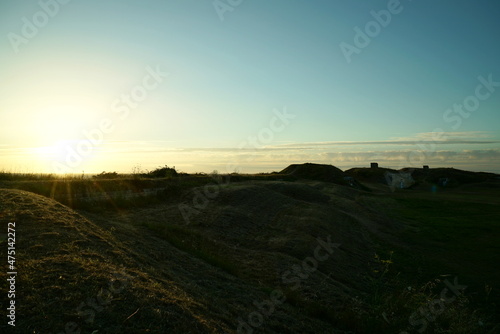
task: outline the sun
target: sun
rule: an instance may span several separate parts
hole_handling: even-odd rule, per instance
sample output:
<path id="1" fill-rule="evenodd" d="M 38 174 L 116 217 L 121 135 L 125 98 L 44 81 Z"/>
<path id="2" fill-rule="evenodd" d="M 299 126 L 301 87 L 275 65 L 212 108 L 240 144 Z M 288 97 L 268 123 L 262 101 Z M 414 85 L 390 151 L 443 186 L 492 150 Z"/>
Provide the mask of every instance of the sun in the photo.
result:
<path id="1" fill-rule="evenodd" d="M 46 161 L 64 161 L 66 157 L 67 153 L 67 148 L 71 146 L 75 142 L 72 140 L 59 140 L 50 145 L 33 148 L 33 153 L 39 158 Z"/>
<path id="2" fill-rule="evenodd" d="M 36 134 L 40 141 L 46 143 L 50 142 L 54 143 L 63 140 L 69 140 L 79 136 L 78 132 L 86 122 L 84 110 L 80 110 L 74 107 L 62 106 L 54 107 L 39 111 L 36 118 L 37 123 L 36 126 L 37 129 Z"/>
<path id="3" fill-rule="evenodd" d="M 59 162 L 63 163 L 67 160 L 69 152 L 82 137 L 82 132 L 92 121 L 95 115 L 87 109 L 79 106 L 64 104 L 60 104 L 37 109 L 33 116 L 29 121 L 31 124 L 31 137 L 34 141 L 31 146 L 31 153 L 35 159 L 46 164 L 51 164 L 55 162 Z"/>
<path id="4" fill-rule="evenodd" d="M 57 103 L 53 102 L 42 105 L 35 105 L 30 108 L 29 117 L 24 117 L 25 133 L 30 134 L 22 139 L 28 153 L 33 159 L 32 163 L 52 172 L 58 173 L 71 173 L 88 168 L 92 169 L 95 164 L 101 163 L 107 158 L 103 151 L 104 134 L 96 135 L 96 128 L 102 129 L 103 125 L 111 122 L 103 123 L 103 119 L 109 117 L 108 109 L 99 105 L 97 101 L 80 101 L 83 103 Z"/>
<path id="5" fill-rule="evenodd" d="M 91 127 L 95 127 L 95 123 L 99 121 L 102 117 L 103 110 L 95 103 L 83 102 L 78 104 L 60 103 L 48 104 L 31 109 L 31 116 L 25 120 L 30 123 L 33 130 L 34 138 L 45 145 L 59 141 L 80 138 L 83 130 Z"/>

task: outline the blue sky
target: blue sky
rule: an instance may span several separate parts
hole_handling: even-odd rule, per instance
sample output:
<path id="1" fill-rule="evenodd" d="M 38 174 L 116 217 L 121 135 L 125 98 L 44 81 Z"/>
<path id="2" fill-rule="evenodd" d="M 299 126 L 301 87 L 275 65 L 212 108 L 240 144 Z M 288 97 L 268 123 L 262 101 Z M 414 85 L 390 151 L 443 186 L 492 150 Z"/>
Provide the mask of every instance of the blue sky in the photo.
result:
<path id="1" fill-rule="evenodd" d="M 186 172 L 219 170 L 249 172 L 280 170 L 291 163 L 313 162 L 333 164 L 343 169 L 367 165 L 373 160 L 392 168 L 423 165 L 500 172 L 500 83 L 500 42 L 500 4 L 495 1 L 315 1 L 281 0 L 205 1 L 183 0 L 115 1 L 43 0 L 37 1 L 3 1 L 0 5 L 0 122 L 0 168 L 12 171 L 69 172 L 131 171 L 134 166 L 150 169 L 167 164 Z M 346 57 L 340 46 L 350 45 L 358 51 Z M 277 114 L 292 115 L 280 124 Z M 453 107 L 467 102 L 471 111 Z"/>

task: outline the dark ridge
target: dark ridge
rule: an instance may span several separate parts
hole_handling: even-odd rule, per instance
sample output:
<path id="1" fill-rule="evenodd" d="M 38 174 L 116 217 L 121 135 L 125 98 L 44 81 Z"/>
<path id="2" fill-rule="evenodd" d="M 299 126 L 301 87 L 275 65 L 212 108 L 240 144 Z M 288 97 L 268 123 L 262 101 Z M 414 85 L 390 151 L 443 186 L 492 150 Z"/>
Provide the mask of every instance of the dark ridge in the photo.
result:
<path id="1" fill-rule="evenodd" d="M 343 171 L 336 167 L 331 165 L 308 163 L 302 164 L 293 164 L 287 167 L 280 172 L 280 174 L 290 175 L 295 177 L 298 179 L 305 179 L 344 184 L 346 183 L 344 179 L 345 175 Z"/>
<path id="2" fill-rule="evenodd" d="M 424 184 L 429 184 L 444 185 L 448 187 L 453 186 L 457 186 L 463 184 L 484 182 L 498 179 L 499 175 L 493 173 L 468 171 L 452 168 L 430 168 L 426 169 L 422 168 L 410 168 L 408 167 L 398 170 L 387 168 L 380 167 L 376 168 L 352 168 L 345 171 L 345 175 L 350 176 L 362 182 L 369 182 L 386 184 L 387 181 L 385 176 L 387 172 L 398 174 L 397 173 L 402 172 L 406 173 L 410 172 L 412 177 L 417 183 Z"/>

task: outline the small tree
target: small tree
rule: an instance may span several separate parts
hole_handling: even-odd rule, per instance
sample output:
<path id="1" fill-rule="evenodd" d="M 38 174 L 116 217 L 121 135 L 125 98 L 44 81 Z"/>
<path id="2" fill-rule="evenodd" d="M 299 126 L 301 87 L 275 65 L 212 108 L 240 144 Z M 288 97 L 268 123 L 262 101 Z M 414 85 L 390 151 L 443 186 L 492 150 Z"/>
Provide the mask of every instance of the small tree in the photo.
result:
<path id="1" fill-rule="evenodd" d="M 104 171 L 97 175 L 94 175 L 93 178 L 98 179 L 113 179 L 118 177 L 118 173 L 116 172 L 106 172 Z"/>
<path id="2" fill-rule="evenodd" d="M 154 170 L 149 172 L 145 175 L 146 177 L 157 178 L 165 178 L 176 177 L 177 175 L 177 171 L 175 170 L 175 166 L 173 167 L 168 167 L 166 164 L 164 167 L 160 167 Z"/>

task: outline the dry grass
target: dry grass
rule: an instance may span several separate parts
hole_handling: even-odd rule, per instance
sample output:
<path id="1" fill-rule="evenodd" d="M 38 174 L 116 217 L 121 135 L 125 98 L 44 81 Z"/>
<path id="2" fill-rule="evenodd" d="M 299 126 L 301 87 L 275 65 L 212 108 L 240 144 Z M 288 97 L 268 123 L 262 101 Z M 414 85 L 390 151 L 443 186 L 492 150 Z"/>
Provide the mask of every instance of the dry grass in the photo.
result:
<path id="1" fill-rule="evenodd" d="M 425 193 L 426 202 L 402 192 L 373 193 L 320 181 L 284 182 L 241 176 L 239 181 L 220 188 L 220 193 L 186 224 L 178 208 L 180 201 L 190 204 L 196 183 L 186 187 L 178 198 L 158 199 L 137 206 L 109 205 L 98 210 L 76 211 L 54 200 L 25 191 L 0 189 L 0 221 L 4 224 L 9 221 L 17 221 L 19 288 L 18 331 L 28 333 L 62 332 L 67 323 L 73 322 L 85 333 L 179 333 L 235 333 L 240 317 L 247 321 L 250 314 L 258 310 L 254 303 L 267 300 L 274 289 L 282 291 L 286 298 L 255 332 L 273 333 L 397 333 L 408 328 L 409 316 L 439 293 L 440 285 L 433 279 L 460 267 L 459 260 L 453 261 L 453 254 L 444 252 L 435 257 L 431 233 L 452 233 L 433 218 L 446 197 L 450 210 L 458 200 L 471 218 L 478 213 L 472 209 L 480 203 L 489 211 L 498 204 L 490 198 L 499 191 L 496 187 L 465 188 L 465 192 L 484 192 L 484 198 L 468 201 L 458 191 L 432 201 Z M 495 286 L 488 302 L 479 299 L 476 283 L 484 277 L 496 277 L 497 271 L 492 268 L 491 273 L 481 272 L 474 278 L 468 270 L 459 270 L 456 274 L 474 282 L 466 294 L 429 325 L 428 333 L 488 332 L 497 324 L 483 309 L 498 302 Z M 284 279 L 283 274 L 303 265 L 305 259 L 313 257 L 319 239 L 328 238 L 341 245 L 311 273 L 301 272 L 300 287 L 295 289 L 293 283 Z M 89 322 L 92 300 L 110 291 L 110 285 L 119 273 L 125 289 L 112 294 L 108 304 L 95 306 L 93 319 Z M 498 239 L 498 226 L 490 223 L 478 228 L 476 237 L 487 238 L 487 245 Z M 481 266 L 488 263 L 487 250 L 470 244 Z M 470 228 L 471 220 L 454 218 L 462 228 Z M 426 268 L 415 276 L 412 269 Z M 442 214 L 452 217 L 453 211 L 446 211 Z M 419 257 L 420 252 L 427 254 L 425 260 Z M 2 243 L 1 256 L 7 249 Z M 447 243 L 452 248 L 459 244 Z"/>

